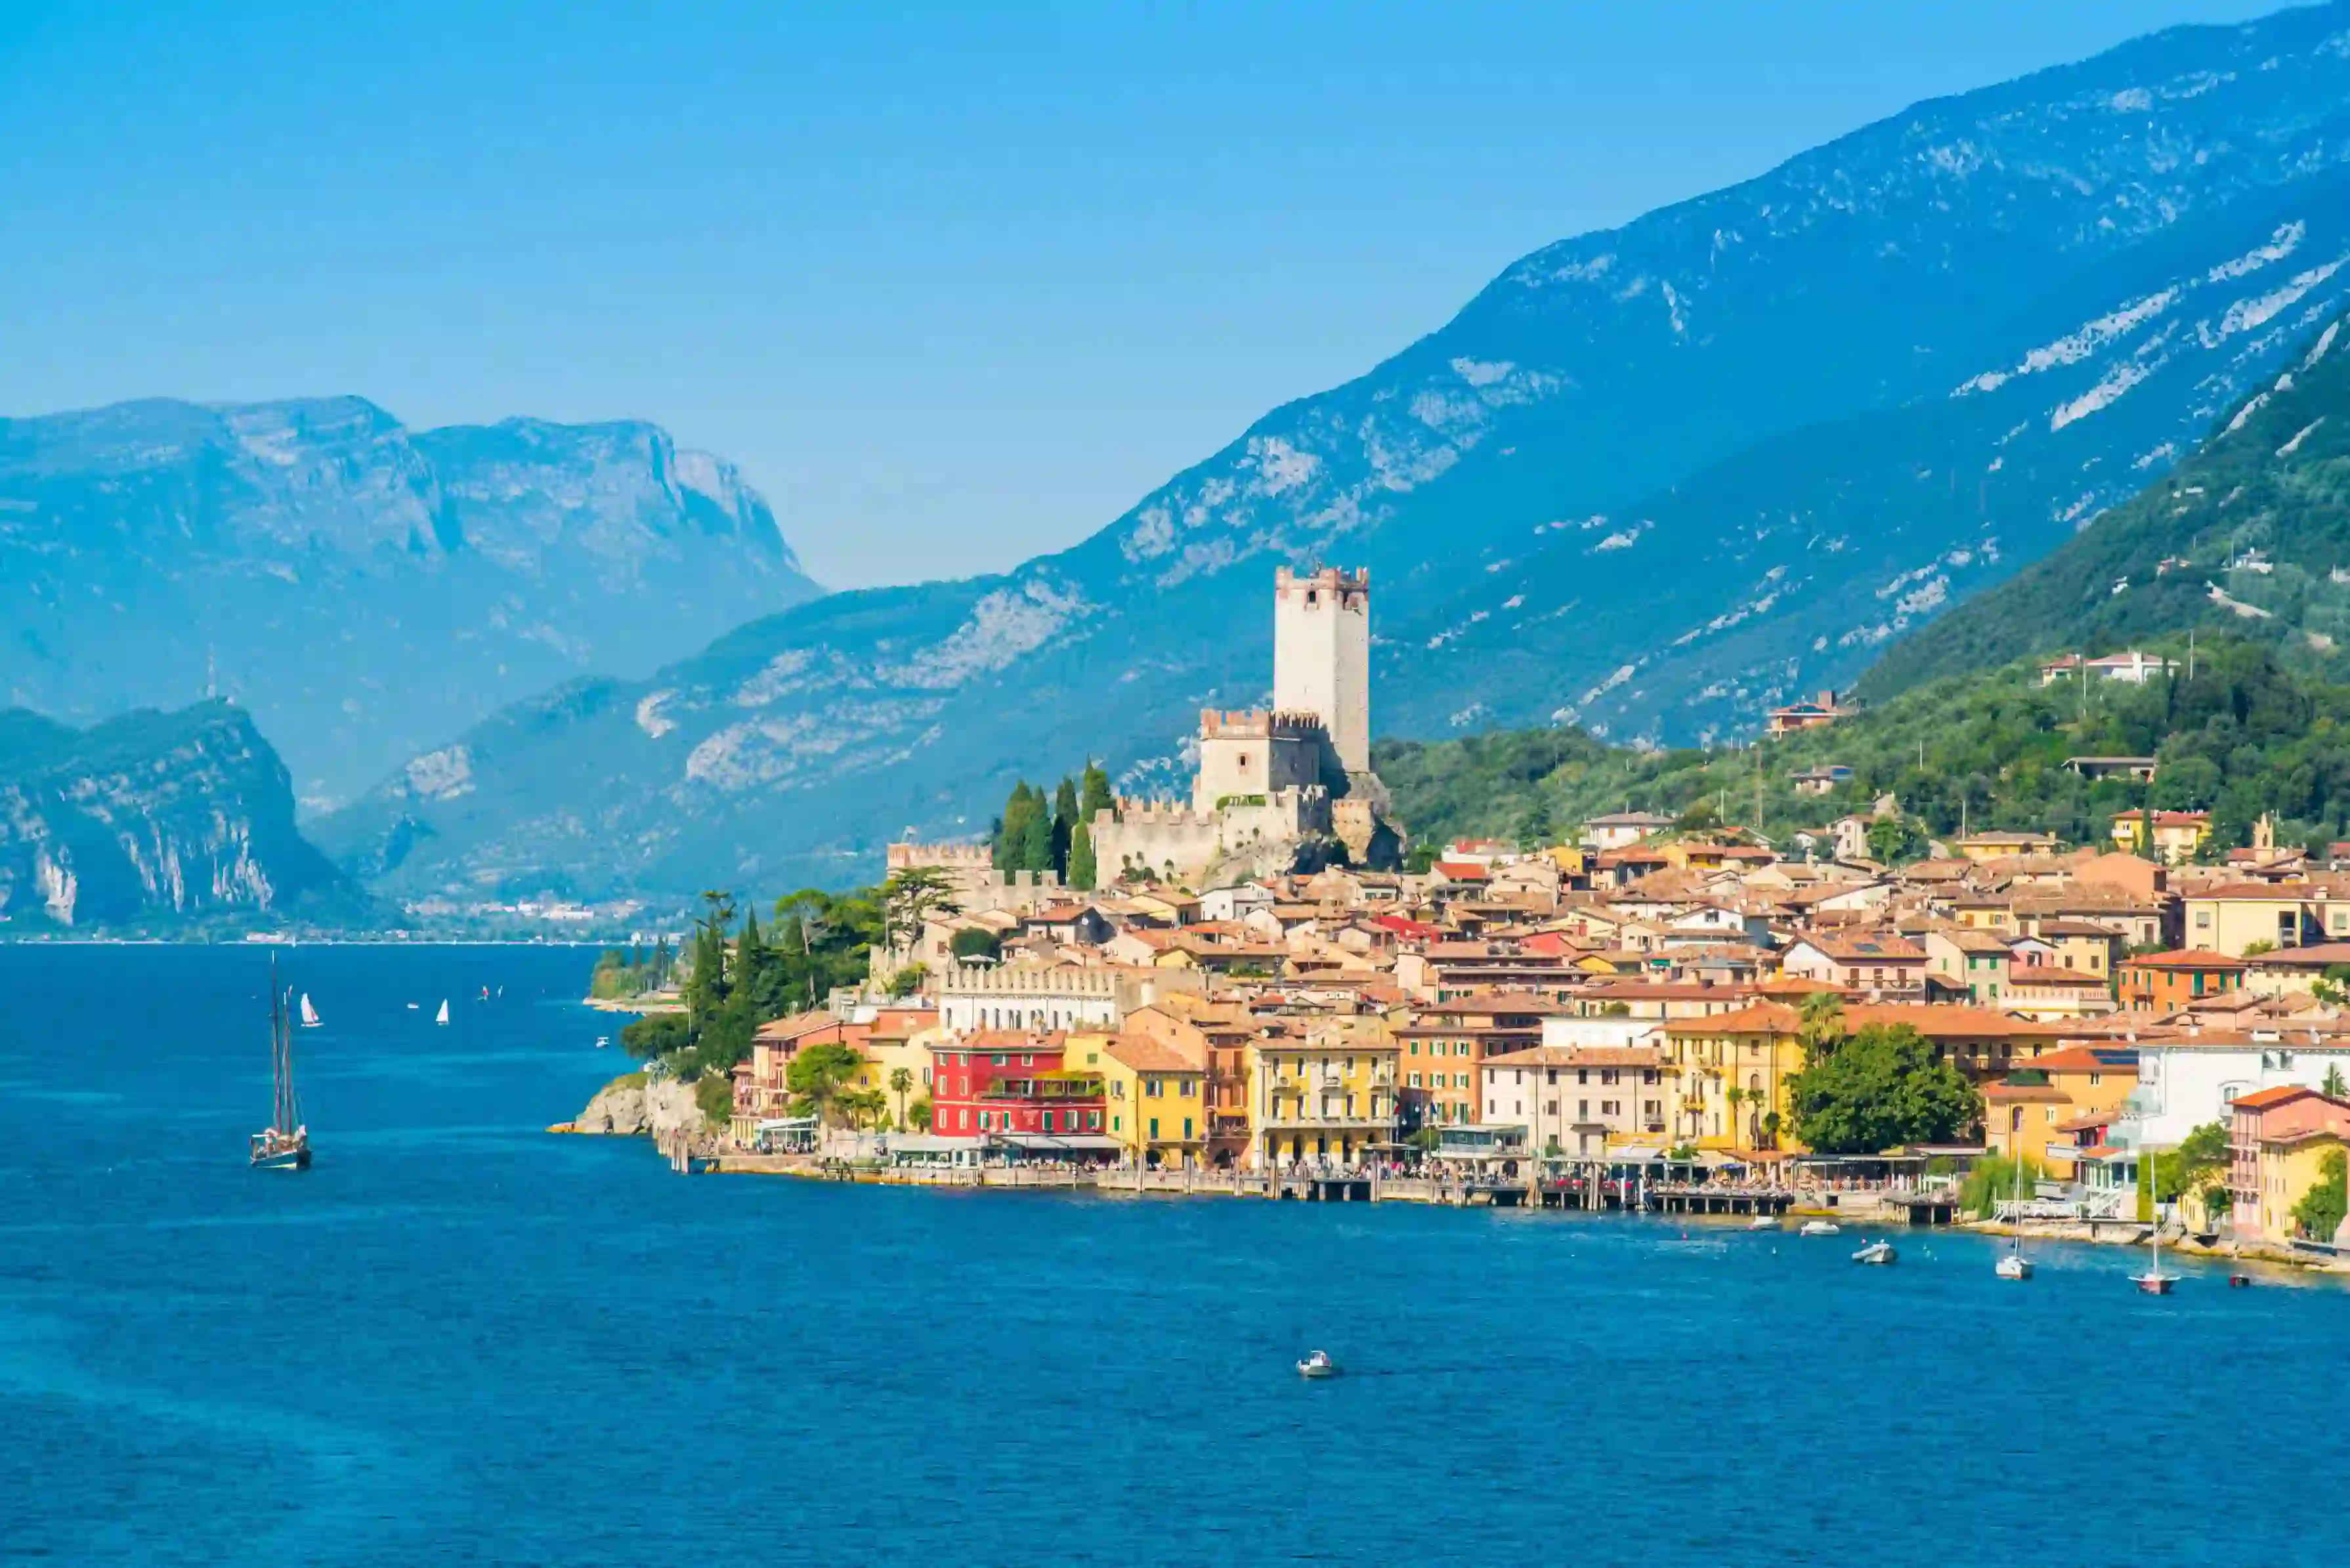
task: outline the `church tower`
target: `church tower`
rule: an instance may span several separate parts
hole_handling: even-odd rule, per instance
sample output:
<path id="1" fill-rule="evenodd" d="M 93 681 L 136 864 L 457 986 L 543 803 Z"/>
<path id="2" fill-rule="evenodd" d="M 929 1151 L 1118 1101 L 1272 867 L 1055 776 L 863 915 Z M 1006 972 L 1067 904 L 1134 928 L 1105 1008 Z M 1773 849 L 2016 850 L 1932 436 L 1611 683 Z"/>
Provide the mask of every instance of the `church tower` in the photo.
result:
<path id="1" fill-rule="evenodd" d="M 1369 773 L 1368 655 L 1368 572 L 1325 567 L 1302 575 L 1284 567 L 1277 571 L 1274 652 L 1274 708 L 1277 713 L 1316 714 L 1326 732 L 1342 769 L 1351 775 Z"/>

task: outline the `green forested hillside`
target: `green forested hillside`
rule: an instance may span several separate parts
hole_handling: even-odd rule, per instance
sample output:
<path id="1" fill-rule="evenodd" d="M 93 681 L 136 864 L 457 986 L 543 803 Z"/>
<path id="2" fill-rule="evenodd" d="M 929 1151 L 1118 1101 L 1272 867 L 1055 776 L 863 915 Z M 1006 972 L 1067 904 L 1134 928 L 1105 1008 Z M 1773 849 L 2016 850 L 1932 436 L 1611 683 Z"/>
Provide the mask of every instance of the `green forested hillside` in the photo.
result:
<path id="1" fill-rule="evenodd" d="M 1579 732 L 1518 732 L 1430 743 L 1388 741 L 1375 749 L 1374 764 L 1394 794 L 1396 813 L 1422 845 L 1466 833 L 1546 838 L 1567 836 L 1586 815 L 1628 808 L 1687 815 L 1691 825 L 1754 824 L 1759 781 L 1762 831 L 1773 836 L 1828 823 L 1889 792 L 1921 837 L 1983 828 L 2053 831 L 2074 842 L 2103 841 L 2113 813 L 2139 805 L 2213 810 L 2216 849 L 2247 843 L 2254 817 L 2275 812 L 2281 842 L 2324 842 L 2350 836 L 2350 689 L 2293 666 L 2268 644 L 2225 635 L 2199 639 L 2192 674 L 2140 687 L 2108 681 L 2040 686 L 2035 661 L 1931 681 L 1831 728 L 1733 750 L 1652 752 L 1605 747 Z M 2085 780 L 2063 766 L 2070 756 L 2157 755 L 2160 765 L 2154 784 Z M 1831 763 L 1852 768 L 1854 776 L 1825 796 L 1798 796 L 1791 774 Z M 2164 638 L 2147 644 L 2186 658 L 2185 639 Z"/>
<path id="2" fill-rule="evenodd" d="M 2341 678 L 2350 640 L 2350 332 L 2337 317 L 2293 356 L 2291 369 L 2230 415 L 2210 439 L 2172 472 L 2007 583 L 1970 600 L 1889 649 L 1857 687 L 1863 695 L 1880 698 L 1940 677 L 2065 649 L 2107 652 L 2156 633 L 2199 626 L 2224 627 L 2287 649 L 2294 661 Z"/>

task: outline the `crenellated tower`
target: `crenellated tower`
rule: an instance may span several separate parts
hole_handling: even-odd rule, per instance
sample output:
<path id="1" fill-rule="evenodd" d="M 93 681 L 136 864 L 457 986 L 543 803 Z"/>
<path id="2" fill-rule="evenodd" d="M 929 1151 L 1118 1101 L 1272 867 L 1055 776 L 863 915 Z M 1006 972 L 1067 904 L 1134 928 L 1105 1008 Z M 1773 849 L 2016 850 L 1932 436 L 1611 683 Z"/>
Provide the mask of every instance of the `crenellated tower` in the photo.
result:
<path id="1" fill-rule="evenodd" d="M 1277 571 L 1274 650 L 1274 709 L 1282 712 L 1318 714 L 1343 772 L 1352 776 L 1369 771 L 1368 571 L 1325 567 L 1301 574 L 1284 567 Z"/>

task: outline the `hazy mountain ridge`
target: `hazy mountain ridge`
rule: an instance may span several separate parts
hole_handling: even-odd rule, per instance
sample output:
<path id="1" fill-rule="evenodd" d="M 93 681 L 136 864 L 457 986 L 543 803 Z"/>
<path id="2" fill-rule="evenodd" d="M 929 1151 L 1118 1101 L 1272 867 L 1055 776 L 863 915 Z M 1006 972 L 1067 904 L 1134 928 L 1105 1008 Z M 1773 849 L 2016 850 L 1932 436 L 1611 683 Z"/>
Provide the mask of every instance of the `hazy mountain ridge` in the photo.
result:
<path id="1" fill-rule="evenodd" d="M 2274 379 L 2238 406 L 2211 437 L 2168 476 L 2017 576 L 1891 648 L 1863 680 L 1862 691 L 1878 696 L 2031 655 L 2073 649 L 2103 654 L 2137 639 L 2206 625 L 2272 643 L 2338 679 L 2350 649 L 2350 317 L 2338 316 L 2296 345 Z"/>
<path id="2" fill-rule="evenodd" d="M 158 400 L 0 423 L 0 696 L 63 718 L 94 720 L 131 706 L 183 702 L 214 687 L 247 704 L 286 750 L 307 794 L 351 794 L 399 762 L 509 701 L 588 670 L 642 671 L 702 642 L 716 628 L 816 594 L 765 503 L 726 464 L 636 421 L 573 427 L 530 420 L 417 431 L 358 397 L 219 406 Z"/>
<path id="3" fill-rule="evenodd" d="M 1010 781 L 1105 755 L 1132 783 L 1170 780 L 1199 706 L 1252 701 L 1269 677 L 1267 580 L 1274 564 L 1323 557 L 1373 570 L 1378 731 L 1408 733 L 1556 718 L 1632 737 L 1695 736 L 1748 722 L 1774 699 L 1856 672 L 1880 646 L 2157 473 L 2204 420 L 2271 370 L 2296 326 L 2344 297 L 2341 177 L 2350 157 L 2350 7 L 2336 4 L 2237 28 L 2178 29 L 2004 86 L 1917 107 L 1733 188 L 1538 252 L 1508 268 L 1447 325 L 1351 383 L 1279 409 L 1083 544 L 993 579 L 839 597 L 754 624 L 643 683 L 618 683 L 588 710 L 507 714 L 463 738 L 464 794 L 421 794 L 404 775 L 323 829 L 356 857 L 404 845 L 389 885 L 404 891 L 491 886 L 690 889 L 712 879 L 804 879 L 871 855 L 895 831 L 974 832 Z"/>
<path id="4" fill-rule="evenodd" d="M 373 918 L 367 898 L 296 830 L 289 775 L 246 713 L 214 701 L 175 712 L 138 711 L 81 732 L 18 710 L 0 711 L 0 931 L 22 935 L 54 929 L 174 929 L 242 919 L 255 925 L 303 916 L 336 925 L 364 925 Z"/>

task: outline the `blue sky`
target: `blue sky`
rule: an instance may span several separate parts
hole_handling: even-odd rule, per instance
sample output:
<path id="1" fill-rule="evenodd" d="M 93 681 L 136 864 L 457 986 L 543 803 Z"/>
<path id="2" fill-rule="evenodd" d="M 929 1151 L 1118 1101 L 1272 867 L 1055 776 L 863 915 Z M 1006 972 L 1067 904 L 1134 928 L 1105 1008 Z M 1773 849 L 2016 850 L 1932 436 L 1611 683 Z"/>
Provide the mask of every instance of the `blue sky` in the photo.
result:
<path id="1" fill-rule="evenodd" d="M 994 569 L 1083 537 L 1275 404 L 1347 379 L 1440 324 L 1516 255 L 1740 179 L 1912 101 L 2002 79 L 2180 21 L 2237 21 L 2275 7 L 2220 0 L 1851 0 L 1107 5 L 317 6 L 54 6 L 0 0 L 0 414 L 31 414 L 157 394 L 219 400 L 356 391 L 419 425 L 505 417 L 649 418 L 742 465 L 822 580 L 843 587 Z"/>

